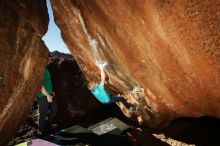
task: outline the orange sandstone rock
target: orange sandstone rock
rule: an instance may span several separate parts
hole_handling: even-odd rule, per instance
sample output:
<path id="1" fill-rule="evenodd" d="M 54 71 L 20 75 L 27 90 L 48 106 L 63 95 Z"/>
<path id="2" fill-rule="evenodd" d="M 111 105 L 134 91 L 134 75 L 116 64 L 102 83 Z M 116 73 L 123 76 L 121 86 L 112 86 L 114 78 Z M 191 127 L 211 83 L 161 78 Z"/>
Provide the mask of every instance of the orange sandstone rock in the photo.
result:
<path id="1" fill-rule="evenodd" d="M 197 117 L 207 115 L 220 118 L 220 50 L 220 26 L 220 0 L 214 0 L 205 1 L 195 0 L 147 0 L 131 1 L 119 0 L 94 0 L 90 1 L 70 0 L 51 0 L 55 16 L 55 20 L 61 30 L 63 38 L 79 65 L 88 80 L 99 80 L 99 71 L 96 63 L 104 61 L 108 63 L 107 71 L 109 75 L 109 82 L 108 87 L 114 89 L 115 92 L 124 94 L 129 101 L 134 103 L 140 103 L 140 109 L 136 116 L 131 116 L 142 124 L 153 127 L 160 127 L 179 117 Z"/>

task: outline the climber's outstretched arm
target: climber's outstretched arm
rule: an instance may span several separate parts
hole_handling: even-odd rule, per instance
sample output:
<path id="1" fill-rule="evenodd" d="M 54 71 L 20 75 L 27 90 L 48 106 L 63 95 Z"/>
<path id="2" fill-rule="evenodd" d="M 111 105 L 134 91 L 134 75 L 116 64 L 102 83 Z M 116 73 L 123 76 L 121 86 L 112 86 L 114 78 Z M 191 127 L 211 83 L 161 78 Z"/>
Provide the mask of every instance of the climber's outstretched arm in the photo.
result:
<path id="1" fill-rule="evenodd" d="M 104 87 L 105 80 L 106 74 L 105 76 L 104 68 L 102 67 L 100 67 L 101 75 L 101 80 L 100 85 L 101 83 Z"/>

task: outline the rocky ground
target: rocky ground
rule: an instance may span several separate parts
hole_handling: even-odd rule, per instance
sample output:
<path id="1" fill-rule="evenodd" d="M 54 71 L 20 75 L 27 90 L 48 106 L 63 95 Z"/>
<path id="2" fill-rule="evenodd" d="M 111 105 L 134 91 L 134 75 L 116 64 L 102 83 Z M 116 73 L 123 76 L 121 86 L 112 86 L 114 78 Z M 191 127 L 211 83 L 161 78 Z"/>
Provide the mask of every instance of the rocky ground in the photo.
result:
<path id="1" fill-rule="evenodd" d="M 94 114 L 92 114 L 78 122 L 80 126 L 86 127 L 99 121 L 113 116 L 125 122 L 133 128 L 130 132 L 136 139 L 138 144 L 141 146 L 201 146 L 216 145 L 220 145 L 219 138 L 220 140 L 220 121 L 209 117 L 205 117 L 196 119 L 191 119 L 187 118 L 183 119 L 179 119 L 175 121 L 170 125 L 164 129 L 159 131 L 157 130 L 144 127 L 137 125 L 133 122 L 127 118 L 123 116 L 119 109 L 115 104 L 111 106 L 103 107 Z M 35 106 L 30 113 L 29 116 L 24 124 L 18 132 L 16 136 L 8 143 L 8 146 L 11 146 L 29 139 L 37 138 L 40 134 L 37 126 L 38 111 Z M 61 127 L 65 127 L 63 124 Z"/>
<path id="2" fill-rule="evenodd" d="M 11 139 L 11 140 L 8 144 L 8 146 L 12 146 L 22 142 L 27 141 L 27 140 L 36 138 L 41 134 L 38 128 L 38 121 L 39 113 L 38 108 L 36 102 L 35 102 L 32 108 L 32 109 L 29 114 L 26 121 L 25 122 L 21 127 L 20 129 L 17 133 L 15 137 Z"/>

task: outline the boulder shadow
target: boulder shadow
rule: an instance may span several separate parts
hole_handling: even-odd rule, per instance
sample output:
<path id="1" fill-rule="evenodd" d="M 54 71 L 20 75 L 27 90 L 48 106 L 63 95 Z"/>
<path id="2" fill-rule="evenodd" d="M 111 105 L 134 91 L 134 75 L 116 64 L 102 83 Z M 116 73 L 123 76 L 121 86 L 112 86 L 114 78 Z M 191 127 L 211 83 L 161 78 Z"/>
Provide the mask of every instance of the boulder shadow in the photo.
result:
<path id="1" fill-rule="evenodd" d="M 188 144 L 194 144 L 198 146 L 216 145 L 220 145 L 220 119 L 218 119 L 211 117 L 205 116 L 207 117 L 195 118 L 180 118 L 172 122 L 169 126 L 165 128 L 163 132 L 166 136 L 174 139 L 180 141 L 184 142 Z"/>

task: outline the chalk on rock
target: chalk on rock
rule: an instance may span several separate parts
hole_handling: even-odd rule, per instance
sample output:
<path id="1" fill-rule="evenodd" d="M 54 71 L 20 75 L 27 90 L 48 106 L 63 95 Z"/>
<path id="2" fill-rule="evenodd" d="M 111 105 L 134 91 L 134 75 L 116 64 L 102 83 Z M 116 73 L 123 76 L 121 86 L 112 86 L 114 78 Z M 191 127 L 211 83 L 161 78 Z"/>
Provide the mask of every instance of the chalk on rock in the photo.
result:
<path id="1" fill-rule="evenodd" d="M 98 45 L 98 41 L 96 39 L 92 39 L 90 42 L 90 45 L 94 47 L 97 47 Z"/>
<path id="2" fill-rule="evenodd" d="M 106 62 L 102 63 L 100 63 L 97 65 L 101 68 L 103 68 L 108 64 Z"/>

